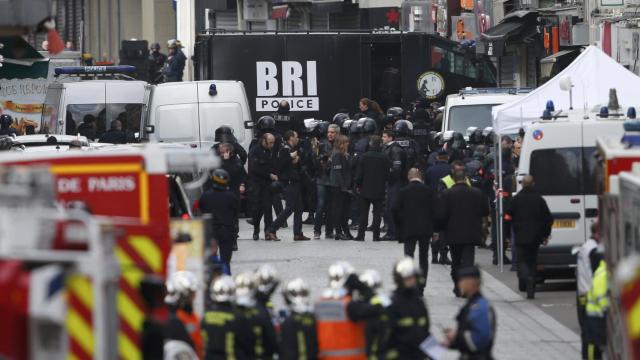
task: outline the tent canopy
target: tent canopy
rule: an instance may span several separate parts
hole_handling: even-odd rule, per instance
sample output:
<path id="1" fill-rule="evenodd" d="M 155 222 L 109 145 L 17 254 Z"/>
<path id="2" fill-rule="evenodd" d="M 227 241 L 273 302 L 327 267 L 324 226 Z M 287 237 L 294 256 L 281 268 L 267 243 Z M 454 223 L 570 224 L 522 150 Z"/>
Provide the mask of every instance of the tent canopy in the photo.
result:
<path id="1" fill-rule="evenodd" d="M 557 75 L 527 95 L 512 102 L 493 107 L 493 130 L 500 134 L 514 134 L 522 127 L 540 119 L 548 100 L 553 100 L 556 110 L 568 111 L 570 107 L 570 101 L 569 92 L 561 90 L 559 85 L 561 80 L 566 77 L 570 77 L 573 84 L 573 109 L 580 109 L 586 108 L 590 110 L 599 104 L 607 104 L 609 99 L 609 90 L 613 88 L 617 89 L 617 95 L 621 107 L 635 106 L 639 105 L 637 93 L 640 88 L 640 78 L 625 68 L 598 48 L 594 46 L 589 46 L 567 67 Z"/>

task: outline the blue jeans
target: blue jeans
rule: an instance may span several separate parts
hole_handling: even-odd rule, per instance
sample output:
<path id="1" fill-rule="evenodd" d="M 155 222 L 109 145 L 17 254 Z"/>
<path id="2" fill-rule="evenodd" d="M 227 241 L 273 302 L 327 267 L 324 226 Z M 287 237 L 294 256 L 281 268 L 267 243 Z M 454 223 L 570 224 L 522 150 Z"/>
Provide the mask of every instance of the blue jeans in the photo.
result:
<path id="1" fill-rule="evenodd" d="M 317 184 L 317 203 L 315 216 L 314 221 L 314 233 L 320 233 L 322 228 L 323 222 L 325 219 L 329 220 L 331 215 L 328 207 L 329 203 L 330 190 L 329 186 Z M 325 228 L 325 232 L 328 233 L 334 232 L 332 228 L 331 229 Z M 327 225 L 331 223 L 331 221 L 327 221 Z"/>

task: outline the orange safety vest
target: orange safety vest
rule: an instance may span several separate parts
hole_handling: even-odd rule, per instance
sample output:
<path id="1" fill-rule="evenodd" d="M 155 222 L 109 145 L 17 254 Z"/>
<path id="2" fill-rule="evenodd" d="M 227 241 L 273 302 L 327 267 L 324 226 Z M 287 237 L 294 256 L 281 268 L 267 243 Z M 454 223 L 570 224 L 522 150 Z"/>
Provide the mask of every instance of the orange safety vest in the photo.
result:
<path id="1" fill-rule="evenodd" d="M 189 313 L 183 310 L 179 309 L 175 312 L 178 318 L 184 325 L 193 342 L 195 347 L 195 351 L 201 360 L 204 358 L 204 342 L 202 337 L 202 333 L 200 325 L 200 321 L 198 317 L 195 313 Z"/>
<path id="2" fill-rule="evenodd" d="M 347 306 L 352 299 L 349 295 L 339 299 L 322 299 L 316 305 L 317 336 L 318 340 L 319 355 L 319 359 L 326 360 L 366 360 L 365 331 L 364 323 L 351 321 L 347 315 Z"/>

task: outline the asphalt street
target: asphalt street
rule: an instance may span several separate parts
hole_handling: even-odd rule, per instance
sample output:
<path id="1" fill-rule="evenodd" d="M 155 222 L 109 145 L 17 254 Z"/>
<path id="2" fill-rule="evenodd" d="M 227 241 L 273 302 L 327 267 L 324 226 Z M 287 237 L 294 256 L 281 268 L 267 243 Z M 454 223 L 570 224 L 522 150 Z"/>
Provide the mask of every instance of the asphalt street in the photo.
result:
<path id="1" fill-rule="evenodd" d="M 497 314 L 498 328 L 494 354 L 498 359 L 579 359 L 579 339 L 575 317 L 574 294 L 568 287 L 558 291 L 540 291 L 535 301 L 526 300 L 515 288 L 515 274 L 508 271 L 501 273 L 491 262 L 491 251 L 480 249 L 476 260 L 483 270 L 484 293 L 492 302 Z M 403 256 L 402 246 L 395 242 L 372 242 L 370 232 L 365 242 L 325 240 L 314 240 L 302 242 L 294 242 L 291 228 L 279 230 L 278 235 L 282 242 L 251 241 L 252 228 L 241 219 L 239 247 L 232 261 L 232 271 L 236 274 L 241 271 L 252 270 L 264 263 L 270 263 L 276 267 L 283 282 L 299 277 L 304 278 L 310 285 L 313 297 L 319 297 L 327 282 L 327 270 L 330 264 L 338 260 L 348 260 L 359 271 L 369 268 L 377 269 L 382 274 L 385 291 L 390 292 L 393 288 L 391 270 L 394 262 Z M 425 298 L 430 313 L 432 334 L 442 339 L 442 330 L 455 325 L 454 318 L 465 300 L 454 298 L 449 267 L 444 265 L 430 265 Z M 284 306 L 280 292 L 273 295 L 276 309 Z M 311 226 L 303 226 L 304 233 L 308 236 L 312 234 Z M 456 353 L 450 351 L 445 359 L 456 359 Z"/>

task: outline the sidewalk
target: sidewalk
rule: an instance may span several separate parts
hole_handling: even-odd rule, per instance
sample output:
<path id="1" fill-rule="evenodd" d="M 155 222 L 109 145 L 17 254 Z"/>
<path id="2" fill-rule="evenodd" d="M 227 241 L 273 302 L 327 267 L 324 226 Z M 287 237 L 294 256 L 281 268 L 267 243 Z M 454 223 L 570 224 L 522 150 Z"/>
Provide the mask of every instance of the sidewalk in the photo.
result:
<path id="1" fill-rule="evenodd" d="M 264 263 L 271 263 L 278 271 L 283 283 L 300 276 L 308 282 L 312 290 L 312 296 L 317 297 L 327 284 L 327 270 L 329 265 L 337 260 L 347 260 L 359 271 L 369 268 L 377 269 L 382 276 L 385 290 L 391 291 L 394 286 L 391 275 L 393 265 L 403 254 L 402 245 L 394 242 L 383 242 L 375 243 L 371 241 L 371 233 L 367 233 L 367 242 L 324 240 L 314 240 L 303 242 L 294 242 L 291 228 L 279 230 L 278 236 L 283 240 L 279 242 L 251 241 L 252 228 L 241 219 L 239 247 L 232 261 L 232 271 L 236 274 L 244 270 L 252 270 Z M 497 315 L 497 336 L 493 354 L 496 359 L 579 359 L 579 336 L 510 289 L 483 270 L 484 293 L 492 302 Z M 452 292 L 452 284 L 449 273 L 449 267 L 442 265 L 430 265 L 426 291 L 426 299 L 431 319 L 431 330 L 435 336 L 442 339 L 442 329 L 455 326 L 455 316 L 465 300 L 455 298 Z M 284 307 L 281 294 L 278 289 L 273 299 L 277 309 Z M 304 226 L 303 230 L 306 235 L 312 235 L 311 226 Z M 450 351 L 446 359 L 457 359 L 457 353 Z"/>

